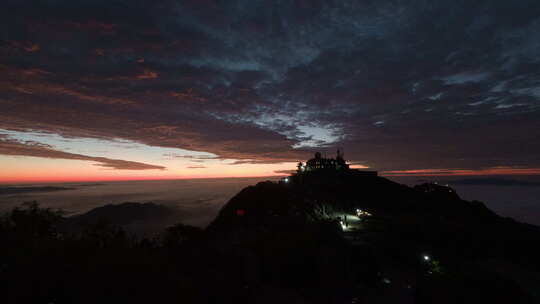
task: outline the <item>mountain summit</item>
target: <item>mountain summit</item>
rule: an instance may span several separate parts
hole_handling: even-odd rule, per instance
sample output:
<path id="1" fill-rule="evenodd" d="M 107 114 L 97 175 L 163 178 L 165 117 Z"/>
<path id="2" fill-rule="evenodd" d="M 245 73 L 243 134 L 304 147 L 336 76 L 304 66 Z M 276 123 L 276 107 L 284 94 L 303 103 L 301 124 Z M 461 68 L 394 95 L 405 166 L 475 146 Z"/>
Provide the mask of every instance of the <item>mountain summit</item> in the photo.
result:
<path id="1" fill-rule="evenodd" d="M 298 172 L 277 182 L 262 182 L 242 190 L 227 203 L 207 229 L 208 235 L 221 250 L 243 257 L 248 286 L 278 286 L 286 290 L 292 290 L 334 303 L 351 299 L 361 303 L 377 300 L 386 303 L 462 303 L 497 302 L 503 299 L 516 303 L 531 303 L 534 290 L 529 288 L 531 284 L 516 279 L 532 270 L 540 270 L 536 257 L 539 253 L 540 229 L 535 226 L 519 223 L 509 218 L 502 218 L 477 201 L 464 201 L 451 187 L 430 183 L 409 187 L 389 180 L 371 171 L 362 171 L 345 167 L 337 168 L 336 163 L 318 156 L 306 165 L 300 164 Z M 385 295 L 374 295 L 375 290 L 384 291 Z"/>

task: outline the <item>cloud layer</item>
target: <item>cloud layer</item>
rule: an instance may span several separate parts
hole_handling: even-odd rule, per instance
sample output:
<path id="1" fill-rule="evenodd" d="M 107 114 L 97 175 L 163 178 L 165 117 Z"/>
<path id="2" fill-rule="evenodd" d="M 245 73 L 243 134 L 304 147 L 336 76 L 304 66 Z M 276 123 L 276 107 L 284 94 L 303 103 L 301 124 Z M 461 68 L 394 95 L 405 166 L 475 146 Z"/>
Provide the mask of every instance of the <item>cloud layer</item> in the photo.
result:
<path id="1" fill-rule="evenodd" d="M 74 160 L 91 161 L 97 166 L 109 169 L 122 170 L 151 170 L 155 169 L 164 170 L 165 167 L 130 161 L 106 158 L 104 157 L 95 157 L 72 153 L 55 150 L 48 146 L 36 143 L 28 142 L 19 142 L 11 140 L 3 139 L 0 136 L 0 155 L 21 156 L 25 156 L 45 158 Z"/>
<path id="2" fill-rule="evenodd" d="M 5 24 L 0 30 L 0 128 L 21 131 L 36 130 L 69 136 L 108 139 L 121 138 L 150 145 L 210 152 L 221 158 L 237 159 L 239 163 L 271 163 L 304 159 L 315 150 L 342 147 L 350 160 L 381 170 L 410 170 L 432 168 L 540 167 L 540 3 L 536 1 L 406 1 L 301 0 L 289 1 L 234 0 L 147 1 L 7 1 L 2 4 L 0 15 Z M 25 150 L 20 148 L 4 148 L 2 153 Z"/>

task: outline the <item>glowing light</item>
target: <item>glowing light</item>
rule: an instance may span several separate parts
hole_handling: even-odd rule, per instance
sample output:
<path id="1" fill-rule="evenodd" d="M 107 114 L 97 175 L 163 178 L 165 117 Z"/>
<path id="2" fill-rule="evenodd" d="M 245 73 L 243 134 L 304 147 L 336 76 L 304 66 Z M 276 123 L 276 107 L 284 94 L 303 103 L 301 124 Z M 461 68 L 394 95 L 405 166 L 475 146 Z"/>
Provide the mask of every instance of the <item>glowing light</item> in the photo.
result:
<path id="1" fill-rule="evenodd" d="M 363 216 L 365 217 L 372 216 L 372 214 L 366 211 L 364 211 L 360 209 L 356 209 L 357 216 L 359 217 L 363 217 Z"/>
<path id="2" fill-rule="evenodd" d="M 427 255 L 424 255 L 423 258 L 425 261 L 429 261 L 430 259 L 431 258 Z"/>

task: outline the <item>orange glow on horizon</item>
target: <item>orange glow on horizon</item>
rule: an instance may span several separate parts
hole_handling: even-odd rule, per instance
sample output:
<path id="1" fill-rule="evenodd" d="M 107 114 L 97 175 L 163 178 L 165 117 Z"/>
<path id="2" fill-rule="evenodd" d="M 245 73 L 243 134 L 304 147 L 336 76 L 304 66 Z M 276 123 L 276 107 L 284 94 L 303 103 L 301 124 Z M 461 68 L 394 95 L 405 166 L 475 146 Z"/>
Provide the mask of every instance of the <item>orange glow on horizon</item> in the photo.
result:
<path id="1" fill-rule="evenodd" d="M 0 175 L 0 184 L 35 183 L 51 183 L 117 181 L 162 180 L 193 179 L 218 178 L 242 178 L 279 176 L 284 175 L 278 171 L 294 166 L 293 163 L 285 163 L 262 165 L 247 164 L 237 165 L 232 165 L 222 162 L 206 163 L 201 168 L 191 169 L 192 162 L 182 160 L 178 162 L 171 161 L 161 163 L 168 168 L 164 170 L 119 170 L 103 168 L 90 161 L 54 159 L 31 157 L 16 157 L 0 156 L 0 161 L 3 165 Z"/>
<path id="2" fill-rule="evenodd" d="M 162 177 L 150 176 L 91 176 L 93 177 L 85 176 L 81 176 L 77 177 L 73 176 L 65 177 L 57 176 L 59 177 L 45 176 L 40 177 L 36 176 L 20 176 L 16 178 L 4 178 L 0 177 L 0 184 L 15 184 L 38 183 L 60 183 L 83 182 L 111 182 L 134 181 L 166 180 L 200 179 L 236 178 L 276 177 L 283 176 L 283 174 L 279 174 L 266 175 L 254 174 L 256 175 L 240 175 L 236 176 L 226 175 L 197 175 L 189 176 L 185 175 L 181 176 L 166 176 Z"/>
<path id="3" fill-rule="evenodd" d="M 202 164 L 200 168 L 190 168 L 194 163 L 183 159 L 177 160 L 167 160 L 161 163 L 150 159 L 150 163 L 167 166 L 167 170 L 121 170 L 107 169 L 97 165 L 91 161 L 70 160 L 30 157 L 0 156 L 0 162 L 2 166 L 0 173 L 0 184 L 92 182 L 103 182 L 155 180 L 202 179 L 225 178 L 279 177 L 289 175 L 285 172 L 290 170 L 294 171 L 297 163 L 293 162 L 270 164 L 245 164 L 235 165 L 221 161 L 214 161 L 210 160 Z M 531 168 L 501 166 L 481 169 L 446 168 L 436 169 L 392 170 L 379 172 L 381 176 L 472 176 L 495 175 L 540 175 L 540 168 Z M 352 168 L 365 169 L 365 166 L 354 164 Z M 145 161 L 142 158 L 135 161 Z"/>
<path id="4" fill-rule="evenodd" d="M 205 179 L 230 178 L 238 178 L 275 177 L 286 176 L 286 174 L 280 173 L 269 174 L 223 175 L 218 174 L 198 175 L 158 176 L 132 176 L 128 175 L 116 176 L 48 176 L 22 175 L 10 177 L 0 177 L 0 183 L 5 184 L 45 183 L 59 183 L 82 182 L 109 182 L 159 180 Z M 474 176 L 497 175 L 540 175 L 540 168 L 491 168 L 487 169 L 472 170 L 462 169 L 429 169 L 407 170 L 385 171 L 381 172 L 381 176 Z"/>

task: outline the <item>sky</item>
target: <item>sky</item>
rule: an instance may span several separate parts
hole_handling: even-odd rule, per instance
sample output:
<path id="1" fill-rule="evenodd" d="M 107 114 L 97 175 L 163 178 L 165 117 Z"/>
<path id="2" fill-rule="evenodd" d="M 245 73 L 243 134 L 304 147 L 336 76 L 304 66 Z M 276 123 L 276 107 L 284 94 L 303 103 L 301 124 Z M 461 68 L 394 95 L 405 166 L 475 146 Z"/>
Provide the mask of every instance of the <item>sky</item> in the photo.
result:
<path id="1" fill-rule="evenodd" d="M 175 178 L 257 176 L 280 175 L 318 151 L 333 155 L 338 147 L 345 151 L 345 158 L 356 167 L 373 169 L 387 175 L 443 175 L 540 174 L 540 2 L 533 0 L 508 1 L 420 0 L 359 1 L 355 0 L 172 0 L 154 1 L 132 0 L 4 0 L 0 5 L 0 168 L 0 182 L 150 179 Z"/>

